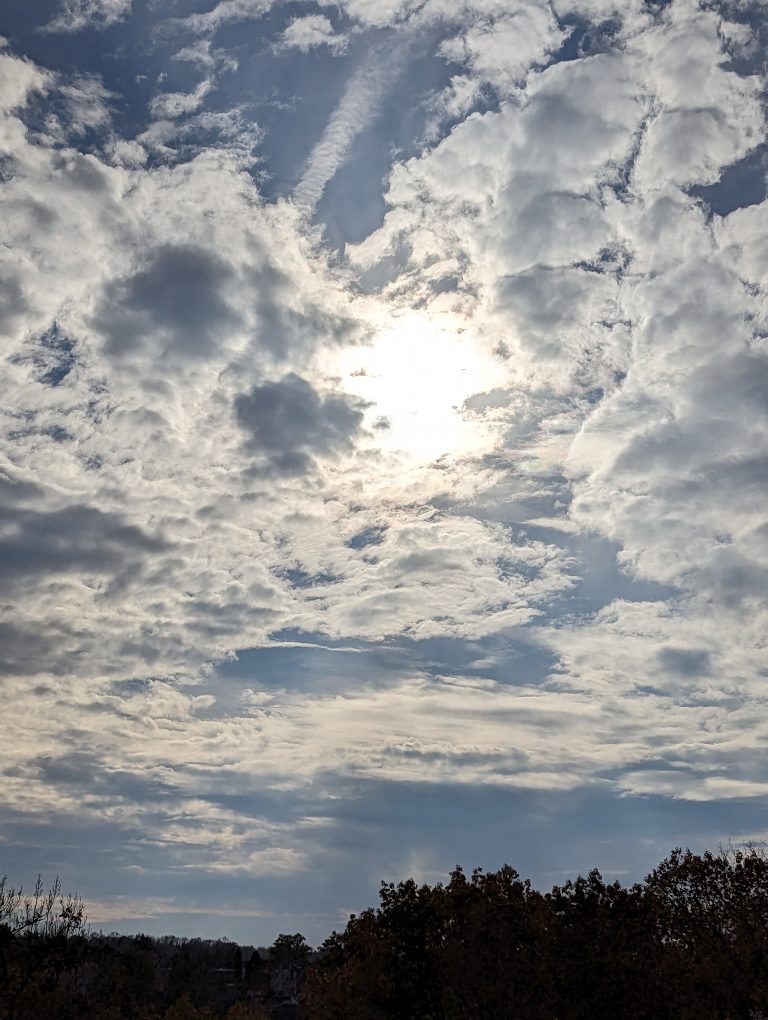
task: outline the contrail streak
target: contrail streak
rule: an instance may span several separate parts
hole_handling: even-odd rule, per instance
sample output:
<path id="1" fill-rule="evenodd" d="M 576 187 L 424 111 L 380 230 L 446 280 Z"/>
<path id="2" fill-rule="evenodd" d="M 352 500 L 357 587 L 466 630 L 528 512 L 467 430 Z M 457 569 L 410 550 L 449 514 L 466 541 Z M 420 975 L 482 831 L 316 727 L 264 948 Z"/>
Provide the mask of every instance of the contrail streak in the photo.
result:
<path id="1" fill-rule="evenodd" d="M 403 38 L 376 48 L 357 69 L 349 81 L 339 104 L 331 116 L 319 142 L 315 145 L 308 159 L 305 171 L 293 194 L 293 203 L 309 215 L 313 212 L 326 186 L 345 161 L 355 140 L 372 122 L 379 112 L 384 98 L 391 88 L 406 62 L 409 47 Z"/>

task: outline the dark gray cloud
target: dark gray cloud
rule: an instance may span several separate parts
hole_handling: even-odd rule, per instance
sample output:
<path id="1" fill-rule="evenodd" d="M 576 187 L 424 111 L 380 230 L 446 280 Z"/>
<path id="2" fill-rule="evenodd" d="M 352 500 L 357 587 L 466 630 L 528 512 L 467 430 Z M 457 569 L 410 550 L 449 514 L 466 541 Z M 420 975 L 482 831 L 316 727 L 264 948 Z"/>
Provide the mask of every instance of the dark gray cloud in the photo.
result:
<path id="1" fill-rule="evenodd" d="M 217 342 L 244 325 L 240 313 L 232 307 L 222 292 L 236 278 L 233 269 L 213 252 L 191 245 L 165 245 L 153 252 L 146 266 L 125 279 L 108 284 L 92 324 L 104 335 L 108 352 L 114 356 L 129 357 L 148 347 L 157 356 L 171 353 L 182 357 L 205 358 L 214 353 Z"/>
<path id="2" fill-rule="evenodd" d="M 126 570 L 130 570 L 147 557 L 169 547 L 162 538 L 150 535 L 118 515 L 106 513 L 88 505 L 76 504 L 55 510 L 0 506 L 0 590 L 10 591 L 30 580 L 69 572 L 86 570 L 116 578 Z"/>
<path id="3" fill-rule="evenodd" d="M 62 661 L 58 661 L 57 651 L 62 636 L 44 632 L 40 629 L 18 626 L 10 622 L 0 621 L 0 647 L 3 651 L 0 655 L 0 675 L 10 677 L 34 675 L 39 671 L 42 663 L 53 673 L 63 672 L 66 667 Z"/>
<path id="4" fill-rule="evenodd" d="M 237 397 L 235 407 L 238 421 L 248 434 L 247 446 L 254 452 L 266 456 L 275 473 L 287 475 L 301 474 L 309 470 L 315 455 L 333 455 L 350 448 L 362 425 L 364 406 L 359 399 L 340 393 L 319 394 L 304 378 L 290 372 L 280 380 L 266 382 Z"/>
<path id="5" fill-rule="evenodd" d="M 40 755 L 17 767 L 14 773 L 23 775 L 33 773 L 46 783 L 56 787 L 69 787 L 84 795 L 90 792 L 98 796 L 113 795 L 123 798 L 129 798 L 144 802 L 158 800 L 178 792 L 172 781 L 164 781 L 158 777 L 142 776 L 114 767 L 102 755 L 76 748 L 71 750 L 63 750 L 59 753 Z"/>
<path id="6" fill-rule="evenodd" d="M 260 258 L 257 267 L 246 272 L 244 278 L 247 292 L 254 295 L 254 311 L 257 323 L 256 340 L 258 346 L 268 352 L 278 361 L 283 361 L 293 352 L 301 351 L 323 342 L 333 345 L 350 341 L 359 328 L 358 324 L 342 315 L 333 315 L 311 302 L 297 301 L 295 282 L 282 270 L 265 258 Z"/>
<path id="7" fill-rule="evenodd" d="M 19 279 L 9 275 L 4 278 L 0 278 L 0 331 L 10 335 L 19 318 L 27 311 L 28 307 Z"/>
<path id="8" fill-rule="evenodd" d="M 693 679 L 706 676 L 711 672 L 711 653 L 704 649 L 690 649 L 670 647 L 665 647 L 659 651 L 658 656 L 659 663 L 664 673 L 670 673 L 677 676 Z"/>

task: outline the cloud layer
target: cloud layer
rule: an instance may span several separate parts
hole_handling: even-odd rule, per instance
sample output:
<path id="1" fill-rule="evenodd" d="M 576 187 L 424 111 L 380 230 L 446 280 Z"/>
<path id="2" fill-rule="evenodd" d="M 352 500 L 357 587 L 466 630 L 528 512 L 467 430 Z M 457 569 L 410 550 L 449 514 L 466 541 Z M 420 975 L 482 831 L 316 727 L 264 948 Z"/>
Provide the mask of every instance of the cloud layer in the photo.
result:
<path id="1" fill-rule="evenodd" d="M 91 838 L 104 864 L 82 889 L 114 923 L 156 918 L 158 928 L 214 915 L 211 890 L 233 905 L 243 876 L 256 883 L 247 916 L 265 935 L 282 924 L 321 934 L 371 896 L 386 868 L 436 877 L 454 850 L 493 864 L 513 835 L 496 821 L 500 804 L 520 812 L 544 871 L 621 863 L 623 838 L 605 819 L 634 810 L 647 826 L 647 864 L 663 843 L 761 835 L 768 777 L 763 760 L 767 562 L 768 368 L 765 279 L 768 208 L 760 160 L 765 142 L 763 12 L 749 4 L 588 0 L 375 4 L 362 0 L 285 12 L 265 2 L 229 0 L 139 16 L 128 3 L 67 3 L 33 25 L 11 24 L 0 58 L 0 329 L 4 360 L 0 462 L 0 629 L 3 702 L 16 734 L 0 755 L 9 864 L 78 868 L 66 849 Z M 93 29 L 115 46 L 112 64 L 92 55 Z M 54 32 L 72 48 L 60 67 L 48 48 Z M 475 838 L 445 837 L 471 815 Z M 310 875 L 322 872 L 325 894 L 314 897 Z M 730 201 L 748 176 L 751 201 Z M 574 857 L 554 852 L 573 835 Z M 141 908 L 125 905 L 142 882 Z M 424 443 L 429 415 L 442 423 Z"/>

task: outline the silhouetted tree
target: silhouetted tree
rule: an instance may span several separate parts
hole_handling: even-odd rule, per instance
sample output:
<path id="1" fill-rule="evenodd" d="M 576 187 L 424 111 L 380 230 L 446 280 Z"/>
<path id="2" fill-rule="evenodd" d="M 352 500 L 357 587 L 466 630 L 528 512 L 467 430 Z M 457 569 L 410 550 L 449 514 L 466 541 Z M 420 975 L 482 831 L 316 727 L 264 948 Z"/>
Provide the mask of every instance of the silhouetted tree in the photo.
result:
<path id="1" fill-rule="evenodd" d="M 77 896 L 63 896 L 58 878 L 45 890 L 40 875 L 31 895 L 9 886 L 5 877 L 0 880 L 0 1016 L 6 1020 L 35 1016 L 42 1020 L 49 1015 L 64 1018 L 70 1013 L 69 1002 L 75 998 L 74 978 L 82 953 L 82 936 L 85 930 L 86 920 L 83 903 Z"/>
<path id="2" fill-rule="evenodd" d="M 487 1020 L 589 1020 L 606 1017 L 628 1020 L 757 1020 L 768 1017 L 768 860 L 760 847 L 700 854 L 676 849 L 641 882 L 630 887 L 604 880 L 596 869 L 542 895 L 507 865 L 493 873 L 453 871 L 447 884 L 421 885 L 412 880 L 381 885 L 378 907 L 350 917 L 344 932 L 333 932 L 315 957 L 301 934 L 280 934 L 264 956 L 254 950 L 244 968 L 242 948 L 226 940 L 86 935 L 84 910 L 79 898 L 62 896 L 58 881 L 47 891 L 40 880 L 30 896 L 0 881 L 0 1020 L 289 1020 Z"/>
<path id="3" fill-rule="evenodd" d="M 716 854 L 707 851 L 701 856 L 676 848 L 646 879 L 645 896 L 654 905 L 658 940 L 667 948 L 666 977 L 668 986 L 680 1003 L 680 1016 L 694 1020 L 707 1017 L 749 1018 L 768 1015 L 768 862 L 761 849 L 729 850 Z"/>
<path id="4" fill-rule="evenodd" d="M 768 862 L 760 850 L 697 854 L 676 850 L 641 883 L 625 889 L 619 882 L 606 883 L 596 870 L 541 895 L 507 866 L 489 875 L 476 870 L 469 879 L 457 868 L 447 886 L 418 886 L 412 881 L 382 886 L 379 907 L 351 917 L 344 933 L 332 933 L 309 971 L 302 995 L 307 1016 L 316 1020 L 382 1020 L 387 1017 L 414 1020 L 473 1020 L 488 1017 L 513 1020 L 591 1020 L 607 1016 L 631 1020 L 746 1020 L 768 1016 Z"/>

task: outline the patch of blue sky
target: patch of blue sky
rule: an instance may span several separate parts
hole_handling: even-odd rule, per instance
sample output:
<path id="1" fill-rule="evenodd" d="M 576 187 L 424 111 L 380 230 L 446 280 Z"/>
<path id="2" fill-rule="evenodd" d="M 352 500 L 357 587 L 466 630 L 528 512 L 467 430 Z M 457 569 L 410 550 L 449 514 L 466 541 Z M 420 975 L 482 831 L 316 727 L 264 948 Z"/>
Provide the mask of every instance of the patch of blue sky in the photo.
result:
<path id="1" fill-rule="evenodd" d="M 574 586 L 546 608 L 545 617 L 550 620 L 572 615 L 589 616 L 618 599 L 630 602 L 655 602 L 674 598 L 678 593 L 676 589 L 651 580 L 634 577 L 620 566 L 617 556 L 620 550 L 619 546 L 602 537 L 587 533 L 577 533 L 566 537 L 563 543 L 564 550 L 575 559 L 574 575 L 577 579 Z M 546 540 L 547 535 L 546 529 L 528 528 L 530 538 Z"/>
<path id="2" fill-rule="evenodd" d="M 727 167 L 716 184 L 695 186 L 690 189 L 690 194 L 701 200 L 710 211 L 719 216 L 726 216 L 737 209 L 755 205 L 764 201 L 768 193 L 768 144 L 764 143 L 759 145 L 743 159 Z"/>
<path id="3" fill-rule="evenodd" d="M 16 50 L 42 66 L 61 75 L 64 80 L 85 75 L 97 76 L 111 95 L 108 100 L 114 129 L 122 138 L 133 138 L 146 128 L 150 118 L 148 106 L 158 89 L 158 81 L 165 75 L 163 90 L 185 91 L 194 88 L 200 74 L 188 65 L 171 59 L 178 46 L 155 35 L 157 17 L 146 3 L 136 3 L 129 19 L 100 29 L 86 28 L 76 32 L 44 32 L 39 29 L 50 22 L 58 9 L 58 4 L 52 0 L 32 0 L 31 4 L 11 4 L 0 20 L 0 28 Z"/>
<path id="4" fill-rule="evenodd" d="M 402 42 L 409 47 L 409 58 L 392 82 L 389 93 L 380 96 L 370 121 L 357 137 L 345 161 L 328 183 L 315 211 L 315 221 L 324 224 L 326 242 L 338 248 L 361 241 L 381 225 L 386 209 L 384 198 L 387 177 L 394 161 L 403 161 L 418 154 L 425 145 L 424 133 L 430 114 L 429 100 L 462 69 L 437 53 L 438 38 L 434 33 Z"/>
<path id="5" fill-rule="evenodd" d="M 224 50 L 238 60 L 238 69 L 222 76 L 208 103 L 215 101 L 224 108 L 243 102 L 251 107 L 264 136 L 260 151 L 261 189 L 267 200 L 287 196 L 299 180 L 310 152 L 342 95 L 354 57 L 332 56 L 324 46 L 303 53 L 296 49 L 277 49 L 276 45 L 283 31 L 292 20 L 317 10 L 316 4 L 288 4 L 274 9 L 255 22 L 225 24 L 214 36 L 213 45 Z"/>
<path id="6" fill-rule="evenodd" d="M 237 659 L 219 664 L 210 683 L 221 708 L 227 703 L 221 700 L 229 688 L 234 699 L 233 708 L 237 705 L 240 692 L 247 687 L 263 691 L 284 691 L 288 694 L 329 694 L 385 686 L 401 677 L 407 659 L 405 651 L 396 644 L 379 645 L 354 641 L 329 641 L 324 635 L 291 631 L 273 635 L 273 645 L 237 651 Z"/>
<path id="7" fill-rule="evenodd" d="M 353 641 L 331 645 L 323 635 L 294 632 L 291 636 L 295 642 L 239 651 L 236 661 L 219 664 L 210 683 L 220 708 L 224 707 L 220 697 L 234 698 L 233 709 L 240 692 L 245 686 L 267 691 L 285 691 L 287 695 L 310 694 L 320 695 L 383 688 L 401 681 L 404 675 L 430 677 L 468 677 L 519 686 L 544 683 L 557 661 L 548 650 L 525 640 L 524 636 L 499 635 L 472 641 L 445 636 L 418 640 L 398 637 L 381 644 Z"/>

